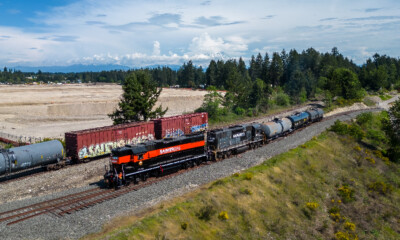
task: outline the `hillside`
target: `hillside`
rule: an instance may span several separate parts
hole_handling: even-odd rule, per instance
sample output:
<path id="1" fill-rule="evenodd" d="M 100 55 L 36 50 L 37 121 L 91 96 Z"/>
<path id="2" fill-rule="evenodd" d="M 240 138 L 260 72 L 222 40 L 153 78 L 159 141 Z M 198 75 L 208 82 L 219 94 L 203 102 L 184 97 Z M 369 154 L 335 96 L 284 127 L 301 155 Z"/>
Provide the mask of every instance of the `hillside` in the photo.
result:
<path id="1" fill-rule="evenodd" d="M 380 119 L 386 115 L 380 113 L 363 115 L 358 120 L 357 128 L 361 130 L 363 140 L 358 142 L 347 134 L 341 135 L 331 132 L 326 132 L 297 148 L 268 160 L 260 165 L 204 186 L 201 189 L 169 202 L 165 202 L 154 208 L 136 215 L 112 220 L 101 233 L 89 236 L 86 239 L 261 239 L 400 239 L 400 207 L 398 203 L 400 199 L 400 165 L 388 161 L 382 154 L 385 143 L 384 136 L 380 128 Z"/>

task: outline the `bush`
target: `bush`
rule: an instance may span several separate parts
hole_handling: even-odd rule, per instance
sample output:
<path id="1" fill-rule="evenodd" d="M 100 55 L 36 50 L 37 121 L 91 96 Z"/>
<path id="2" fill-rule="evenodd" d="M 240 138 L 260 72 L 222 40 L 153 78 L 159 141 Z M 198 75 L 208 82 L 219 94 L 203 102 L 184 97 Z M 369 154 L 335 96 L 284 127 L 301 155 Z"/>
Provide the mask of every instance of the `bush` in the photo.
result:
<path id="1" fill-rule="evenodd" d="M 251 180 L 253 178 L 253 174 L 250 172 L 248 172 L 244 174 L 244 179 L 247 180 Z"/>
<path id="2" fill-rule="evenodd" d="M 355 231 L 356 226 L 355 225 L 354 223 L 347 221 L 344 223 L 344 228 L 347 230 L 351 231 Z"/>
<path id="3" fill-rule="evenodd" d="M 339 120 L 336 120 L 333 125 L 329 128 L 329 131 L 332 131 L 340 135 L 344 135 L 348 133 L 348 125 L 344 123 Z"/>
<path id="4" fill-rule="evenodd" d="M 229 218 L 229 217 L 226 211 L 221 211 L 218 216 L 219 219 L 223 221 L 230 219 Z"/>
<path id="5" fill-rule="evenodd" d="M 181 228 L 184 230 L 186 230 L 188 226 L 188 223 L 185 222 L 181 224 Z"/>
<path id="6" fill-rule="evenodd" d="M 384 182 L 380 181 L 376 181 L 368 185 L 368 189 L 371 191 L 377 192 L 378 193 L 384 195 L 390 194 L 393 190 L 393 186 Z"/>
<path id="7" fill-rule="evenodd" d="M 246 110 L 240 107 L 236 107 L 234 110 L 235 114 L 241 116 L 245 114 L 246 112 Z"/>
<path id="8" fill-rule="evenodd" d="M 359 125 L 352 123 L 348 128 L 348 130 L 349 134 L 357 140 L 359 141 L 361 140 L 363 140 L 361 139 L 365 137 L 365 134 Z"/>
<path id="9" fill-rule="evenodd" d="M 367 123 L 371 123 L 373 118 L 373 116 L 371 112 L 366 112 L 361 114 L 356 117 L 356 121 L 359 125 L 363 125 Z"/>
<path id="10" fill-rule="evenodd" d="M 343 202 L 346 203 L 350 202 L 355 200 L 354 196 L 355 190 L 351 188 L 347 185 L 344 185 L 339 188 L 338 189 L 338 195 L 341 197 Z"/>
<path id="11" fill-rule="evenodd" d="M 307 202 L 306 205 L 307 208 L 313 211 L 315 211 L 319 206 L 319 204 L 315 202 Z"/>
<path id="12" fill-rule="evenodd" d="M 254 193 L 249 189 L 245 188 L 241 188 L 240 190 L 239 188 L 239 192 L 242 194 L 251 195 Z"/>
<path id="13" fill-rule="evenodd" d="M 281 92 L 277 94 L 276 99 L 276 104 L 280 106 L 288 106 L 290 102 L 290 99 L 288 95 L 282 92 Z"/>
<path id="14" fill-rule="evenodd" d="M 202 207 L 198 213 L 196 213 L 196 216 L 200 219 L 205 221 L 209 221 L 211 218 L 216 212 L 214 209 L 215 208 L 211 205 L 207 205 L 203 207 Z"/>
<path id="15" fill-rule="evenodd" d="M 340 232 L 335 233 L 335 238 L 338 240 L 358 240 L 358 238 L 356 234 L 354 234 L 346 232 L 342 232 L 338 231 Z"/>

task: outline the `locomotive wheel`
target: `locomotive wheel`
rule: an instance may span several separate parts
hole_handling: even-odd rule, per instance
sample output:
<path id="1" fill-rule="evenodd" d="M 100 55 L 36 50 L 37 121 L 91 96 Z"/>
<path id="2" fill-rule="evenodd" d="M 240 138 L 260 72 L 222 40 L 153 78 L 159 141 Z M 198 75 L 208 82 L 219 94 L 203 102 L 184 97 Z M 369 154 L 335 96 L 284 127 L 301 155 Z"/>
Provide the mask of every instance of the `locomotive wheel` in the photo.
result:
<path id="1" fill-rule="evenodd" d="M 146 181 L 148 177 L 148 176 L 147 172 L 146 174 L 142 174 L 141 177 L 142 181 Z"/>
<path id="2" fill-rule="evenodd" d="M 226 155 L 228 159 L 232 154 L 233 153 L 229 150 Z"/>

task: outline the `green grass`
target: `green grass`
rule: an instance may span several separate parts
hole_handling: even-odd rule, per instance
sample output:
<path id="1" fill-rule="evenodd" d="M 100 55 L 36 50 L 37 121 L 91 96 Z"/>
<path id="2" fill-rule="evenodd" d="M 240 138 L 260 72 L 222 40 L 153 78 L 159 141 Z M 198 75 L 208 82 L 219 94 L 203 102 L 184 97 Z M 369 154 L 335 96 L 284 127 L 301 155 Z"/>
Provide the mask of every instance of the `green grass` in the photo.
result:
<path id="1" fill-rule="evenodd" d="M 138 215 L 112 220 L 101 233 L 88 236 L 87 239 L 266 239 L 333 239 L 346 236 L 354 240 L 356 235 L 359 239 L 400 239 L 400 189 L 400 166 L 383 160 L 370 149 L 359 144 L 350 136 L 339 136 L 332 132 L 324 133 L 299 147 L 265 161 L 263 164 L 206 185 L 196 191 L 163 203 Z M 385 195 L 374 189 L 386 185 L 392 186 L 392 190 Z M 368 129 L 379 116 L 373 115 L 373 119 L 364 124 L 363 128 Z M 218 216 L 226 213 L 227 219 Z"/>
<path id="2" fill-rule="evenodd" d="M 393 97 L 389 95 L 380 95 L 378 96 L 382 99 L 381 100 L 385 101 L 390 99 Z"/>

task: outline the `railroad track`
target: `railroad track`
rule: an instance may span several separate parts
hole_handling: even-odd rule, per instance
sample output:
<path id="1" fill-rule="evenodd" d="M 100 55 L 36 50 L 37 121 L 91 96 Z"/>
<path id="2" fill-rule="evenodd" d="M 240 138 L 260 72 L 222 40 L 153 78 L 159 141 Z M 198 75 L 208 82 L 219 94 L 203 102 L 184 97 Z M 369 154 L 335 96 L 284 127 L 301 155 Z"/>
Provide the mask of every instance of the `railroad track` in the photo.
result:
<path id="1" fill-rule="evenodd" d="M 197 166 L 195 166 L 189 169 L 183 169 L 173 173 L 159 177 L 152 177 L 147 180 L 136 185 L 128 185 L 118 190 L 99 188 L 94 188 L 80 192 L 49 200 L 30 205 L 16 209 L 0 213 L 0 223 L 6 222 L 6 225 L 11 225 L 45 214 L 57 217 L 61 217 L 67 214 L 70 214 L 75 212 L 115 198 L 136 190 L 167 179 L 172 178 L 179 174 L 201 167 L 203 165 L 209 165 L 215 163 L 210 161 Z M 359 110 L 350 111 L 341 113 L 322 119 L 322 121 L 326 121 L 338 116 L 352 114 L 350 113 L 361 111 Z M 293 134 L 303 130 L 306 126 L 305 126 L 289 134 Z M 276 138 L 270 142 L 280 141 L 283 138 Z M 365 109 L 368 110 L 377 110 L 378 108 L 373 109 Z M 241 156 L 239 154 L 235 156 Z"/>
<path id="2" fill-rule="evenodd" d="M 5 222 L 7 226 L 15 224 L 45 214 L 55 217 L 59 217 L 79 211 L 95 205 L 118 197 L 128 193 L 170 178 L 187 171 L 201 167 L 199 166 L 195 166 L 191 169 L 181 170 L 171 174 L 160 177 L 150 177 L 147 181 L 134 185 L 129 185 L 117 190 L 113 189 L 95 188 L 71 194 L 45 201 L 19 208 L 3 212 L 0 213 L 0 224 Z"/>

